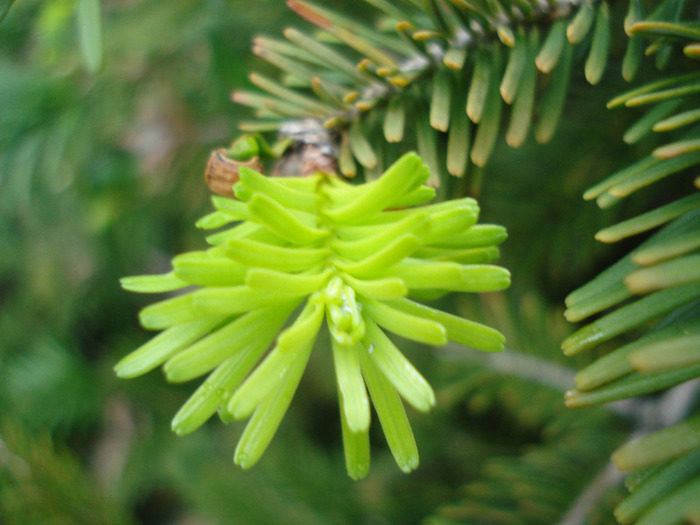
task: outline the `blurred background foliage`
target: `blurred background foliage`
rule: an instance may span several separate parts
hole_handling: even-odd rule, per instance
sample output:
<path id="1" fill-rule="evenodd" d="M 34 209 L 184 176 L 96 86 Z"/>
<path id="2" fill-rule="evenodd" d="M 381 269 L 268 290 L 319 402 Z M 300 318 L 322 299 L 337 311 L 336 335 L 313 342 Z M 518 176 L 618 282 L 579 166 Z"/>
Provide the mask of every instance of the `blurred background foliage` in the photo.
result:
<path id="1" fill-rule="evenodd" d="M 421 454 L 421 467 L 408 477 L 397 470 L 380 434 L 373 435 L 373 466 L 367 479 L 357 484 L 345 476 L 335 389 L 328 352 L 316 351 L 286 419 L 262 462 L 249 472 L 234 467 L 230 457 L 242 426 L 213 423 L 182 439 L 169 432 L 169 420 L 195 387 L 167 385 L 159 373 L 124 383 L 113 376 L 112 365 L 150 336 L 137 325 L 136 313 L 147 299 L 120 291 L 119 276 L 168 271 L 171 256 L 205 245 L 193 222 L 210 208 L 202 174 L 210 149 L 229 143 L 246 111 L 230 103 L 230 90 L 248 85 L 247 72 L 261 66 L 248 50 L 254 34 L 278 34 L 287 24 L 309 29 L 279 1 L 201 0 L 103 1 L 104 66 L 90 73 L 81 58 L 75 0 L 24 0 L 13 4 L 0 29 L 0 524 L 265 524 L 558 523 L 608 462 L 609 454 L 629 436 L 630 420 L 610 408 L 567 410 L 562 393 L 573 382 L 574 371 L 596 355 L 565 359 L 558 346 L 572 328 L 563 320 L 563 297 L 634 247 L 638 240 L 602 247 L 592 237 L 601 228 L 645 209 L 655 195 L 646 191 L 603 213 L 580 198 L 585 188 L 657 146 L 654 136 L 630 148 L 619 139 L 637 115 L 631 112 L 608 113 L 604 103 L 626 87 L 619 75 L 625 36 L 613 40 L 608 76 L 593 90 L 576 67 L 560 128 L 549 145 L 527 142 L 517 151 L 499 143 L 482 179 L 468 178 L 466 191 L 479 197 L 483 220 L 508 226 L 501 264 L 512 271 L 515 284 L 509 294 L 447 300 L 453 309 L 484 319 L 507 335 L 509 344 L 525 361 L 486 361 L 461 348 L 435 352 L 411 347 L 406 353 L 438 390 L 438 408 L 428 416 L 409 413 Z M 595 501 L 577 523 L 614 523 L 611 510 L 625 493 L 618 489 Z M 361 16 L 364 6 L 327 2 Z M 550 368 L 537 368 L 526 356 L 544 357 Z M 671 182 L 662 189 L 671 196 L 681 191 Z"/>

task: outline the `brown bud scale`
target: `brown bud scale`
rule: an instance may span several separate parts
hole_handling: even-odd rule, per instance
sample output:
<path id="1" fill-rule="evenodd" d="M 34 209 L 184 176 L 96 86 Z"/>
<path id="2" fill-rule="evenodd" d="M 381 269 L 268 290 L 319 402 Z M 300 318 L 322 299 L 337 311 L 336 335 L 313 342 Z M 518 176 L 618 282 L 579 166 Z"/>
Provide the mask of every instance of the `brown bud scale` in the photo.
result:
<path id="1" fill-rule="evenodd" d="M 240 180 L 239 169 L 243 165 L 263 174 L 264 169 L 257 156 L 247 161 L 237 161 L 227 156 L 227 150 L 222 147 L 211 152 L 205 171 L 205 179 L 207 184 L 211 191 L 219 195 L 227 197 L 234 197 L 233 189 L 233 185 Z"/>

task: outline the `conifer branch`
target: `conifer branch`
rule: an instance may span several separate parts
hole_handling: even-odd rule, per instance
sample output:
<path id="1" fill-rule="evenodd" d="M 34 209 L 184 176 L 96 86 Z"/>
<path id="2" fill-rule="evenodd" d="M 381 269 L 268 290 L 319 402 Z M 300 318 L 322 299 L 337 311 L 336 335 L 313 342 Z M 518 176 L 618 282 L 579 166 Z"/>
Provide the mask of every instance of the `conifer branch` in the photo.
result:
<path id="1" fill-rule="evenodd" d="M 302 0 L 289 0 L 289 7 L 320 30 L 313 37 L 291 28 L 283 32 L 288 42 L 259 37 L 254 46 L 255 53 L 281 71 L 289 88 L 278 86 L 253 73 L 251 81 L 272 96 L 258 96 L 245 91 L 234 92 L 233 100 L 253 107 L 259 120 L 240 124 L 243 131 L 279 129 L 287 118 L 316 117 L 337 134 L 341 157 L 344 149 L 351 153 L 339 166 L 345 175 L 355 176 L 356 170 L 352 157 L 369 172 L 391 158 L 386 143 L 399 142 L 417 149 L 441 179 L 448 174 L 463 177 L 468 169 L 467 157 L 478 167 L 485 166 L 498 139 L 504 108 L 511 116 L 505 139 L 514 148 L 524 143 L 534 122 L 534 136 L 541 143 L 551 139 L 561 113 L 570 75 L 573 48 L 589 45 L 583 38 L 592 33 L 586 66 L 587 78 L 593 85 L 599 81 L 606 67 L 610 38 L 610 20 L 606 1 L 526 1 L 499 3 L 457 1 L 395 6 L 371 2 L 396 29 L 393 34 L 359 25 L 348 17 Z M 537 79 L 541 75 L 551 76 L 546 93 L 540 97 Z M 411 127 L 404 117 L 411 114 L 418 121 Z M 539 42 L 540 30 L 548 31 L 544 45 Z M 436 151 L 444 151 L 445 161 L 436 161 Z M 365 139 L 383 135 L 385 143 Z"/>

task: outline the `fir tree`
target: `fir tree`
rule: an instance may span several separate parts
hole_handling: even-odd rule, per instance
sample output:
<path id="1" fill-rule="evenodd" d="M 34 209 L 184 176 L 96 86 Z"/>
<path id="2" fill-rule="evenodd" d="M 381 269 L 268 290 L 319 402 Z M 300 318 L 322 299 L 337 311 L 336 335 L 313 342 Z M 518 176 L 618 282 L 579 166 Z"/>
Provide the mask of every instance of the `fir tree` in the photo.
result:
<path id="1" fill-rule="evenodd" d="M 0 507 L 8 522 L 159 523 L 193 514 L 215 523 L 357 523 L 379 516 L 392 523 L 695 523 L 700 521 L 700 417 L 696 414 L 700 297 L 698 165 L 700 161 L 700 34 L 697 5 L 681 0 L 404 0 L 371 0 L 353 8 L 289 0 L 288 7 L 300 17 L 287 30 L 288 14 L 268 4 L 144 1 L 122 6 L 90 0 L 17 3 L 0 1 L 0 92 L 1 240 L 3 306 L 0 397 L 7 410 L 0 423 Z M 168 421 L 183 403 L 172 427 L 187 434 L 217 411 L 224 422 L 254 414 L 234 457 L 244 467 L 259 459 L 287 408 L 290 415 L 258 466 L 242 473 L 226 461 L 239 425 L 207 425 L 185 438 L 170 434 Z M 206 164 L 206 151 L 231 140 L 229 126 L 239 128 L 231 147 L 213 152 L 207 173 L 212 190 L 226 192 L 197 226 L 214 229 L 241 220 L 241 226 L 210 235 L 208 252 L 187 224 L 205 208 L 207 188 L 192 172 Z M 130 317 L 143 303 L 115 289 L 119 276 L 137 273 L 159 274 L 122 280 L 133 291 L 167 293 L 193 284 L 203 287 L 143 308 L 141 323 L 164 332 L 148 343 Z M 117 364 L 118 375 L 132 377 L 164 363 L 167 379 L 181 382 L 218 368 L 197 391 L 161 384 L 156 373 L 127 383 L 113 378 L 111 367 L 141 343 L 141 349 Z M 232 338 L 249 354 L 240 379 L 225 375 Z M 231 27 L 254 29 L 253 61 Z M 390 448 L 369 427 L 371 398 Z M 232 115 L 224 103 L 229 87 L 235 102 L 253 109 Z M 418 410 L 434 409 L 430 415 L 406 414 L 396 392 Z M 273 373 L 280 377 L 280 399 L 266 395 Z M 402 471 L 415 469 L 420 448 L 422 465 L 407 477 L 385 460 L 393 454 Z M 324 314 L 329 328 L 309 355 Z M 274 350 L 243 380 L 282 329 Z M 332 251 L 333 266 L 316 267 Z M 447 345 L 426 353 L 425 344 Z"/>

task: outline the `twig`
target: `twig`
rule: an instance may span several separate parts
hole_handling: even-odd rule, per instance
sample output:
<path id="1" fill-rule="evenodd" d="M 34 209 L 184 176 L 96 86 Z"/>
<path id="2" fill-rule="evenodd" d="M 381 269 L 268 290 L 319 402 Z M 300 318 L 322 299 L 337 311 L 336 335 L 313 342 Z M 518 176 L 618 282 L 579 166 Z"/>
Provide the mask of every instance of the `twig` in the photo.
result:
<path id="1" fill-rule="evenodd" d="M 624 474 L 615 467 L 612 462 L 608 462 L 598 475 L 594 479 L 576 501 L 558 525 L 580 525 L 585 521 L 591 509 L 607 494 L 609 489 L 619 484 L 624 478 Z"/>
<path id="2" fill-rule="evenodd" d="M 626 400 L 636 402 L 629 405 L 629 413 L 636 416 L 637 428 L 629 438 L 628 442 L 642 437 L 656 430 L 678 423 L 684 419 L 695 401 L 700 384 L 700 380 L 696 379 L 680 385 L 668 391 L 656 401 L 642 401 L 638 399 Z M 607 493 L 609 489 L 619 484 L 624 478 L 625 474 L 617 469 L 612 462 L 608 462 L 598 475 L 594 478 L 586 489 L 574 503 L 558 525 L 579 525 L 585 522 L 591 508 L 595 506 Z"/>
<path id="3" fill-rule="evenodd" d="M 449 351 L 449 357 L 481 364 L 497 372 L 524 378 L 563 392 L 570 388 L 574 383 L 575 370 L 566 366 L 555 364 L 539 357 L 509 349 L 496 353 L 492 353 L 476 351 L 465 351 L 464 347 L 454 344 L 450 344 L 445 349 Z"/>

